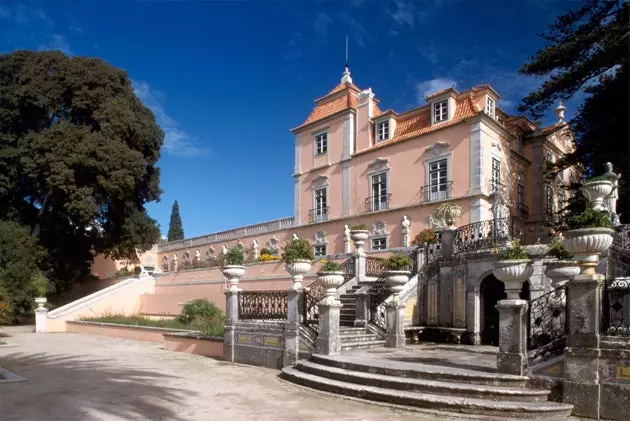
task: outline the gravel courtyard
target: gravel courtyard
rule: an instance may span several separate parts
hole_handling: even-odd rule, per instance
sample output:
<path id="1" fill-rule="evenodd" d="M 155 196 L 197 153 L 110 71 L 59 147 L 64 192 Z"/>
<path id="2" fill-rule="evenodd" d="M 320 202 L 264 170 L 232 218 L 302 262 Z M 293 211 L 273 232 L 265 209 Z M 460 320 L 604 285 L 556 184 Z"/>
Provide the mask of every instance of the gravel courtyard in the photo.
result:
<path id="1" fill-rule="evenodd" d="M 25 378 L 22 382 L 0 383 L 0 420 L 7 421 L 171 420 L 175 421 L 246 420 L 332 420 L 413 420 L 420 421 L 461 419 L 452 415 L 420 414 L 343 399 L 303 389 L 278 380 L 276 370 L 232 364 L 192 355 L 163 351 L 158 344 L 78 334 L 34 334 L 27 328 L 9 328 L 0 330 L 9 346 L 0 346 L 0 366 Z"/>

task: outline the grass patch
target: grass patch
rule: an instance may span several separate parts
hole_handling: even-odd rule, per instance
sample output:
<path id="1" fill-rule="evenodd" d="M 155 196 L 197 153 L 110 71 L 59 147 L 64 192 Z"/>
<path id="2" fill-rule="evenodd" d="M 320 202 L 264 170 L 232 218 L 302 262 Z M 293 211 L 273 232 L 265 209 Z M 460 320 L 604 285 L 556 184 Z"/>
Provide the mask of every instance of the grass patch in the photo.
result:
<path id="1" fill-rule="evenodd" d="M 146 317 L 135 315 L 130 316 L 122 315 L 104 315 L 97 317 L 89 317 L 81 318 L 80 321 L 107 323 L 123 325 L 175 329 L 197 331 L 209 336 L 223 336 L 224 325 L 223 318 L 216 320 L 195 319 L 188 323 L 183 322 L 179 318 L 169 319 L 151 319 Z"/>

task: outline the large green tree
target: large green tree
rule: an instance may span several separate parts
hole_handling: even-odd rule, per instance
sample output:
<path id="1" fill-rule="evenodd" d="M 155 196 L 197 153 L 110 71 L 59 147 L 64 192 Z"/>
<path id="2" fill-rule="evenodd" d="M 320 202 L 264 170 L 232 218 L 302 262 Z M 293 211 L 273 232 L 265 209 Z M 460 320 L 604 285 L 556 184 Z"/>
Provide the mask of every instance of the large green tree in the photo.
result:
<path id="1" fill-rule="evenodd" d="M 152 113 L 135 95 L 126 73 L 98 59 L 66 56 L 60 52 L 19 51 L 0 56 L 0 218 L 15 220 L 29 228 L 31 232 L 48 251 L 58 279 L 70 280 L 85 270 L 94 253 L 105 253 L 115 258 L 136 259 L 136 250 L 143 251 L 151 247 L 159 238 L 159 230 L 155 221 L 148 216 L 145 203 L 160 199 L 159 170 L 156 166 L 164 136 Z"/>
<path id="2" fill-rule="evenodd" d="M 175 241 L 179 240 L 184 239 L 184 233 L 183 226 L 181 218 L 179 211 L 179 206 L 177 200 L 173 204 L 171 213 L 170 220 L 168 235 L 168 241 Z"/>
<path id="3" fill-rule="evenodd" d="M 628 2 L 619 0 L 588 0 L 580 3 L 579 8 L 558 17 L 545 34 L 540 34 L 548 43 L 521 68 L 521 73 L 545 78 L 539 88 L 525 97 L 518 110 L 529 113 L 533 118 L 539 118 L 558 100 L 568 100 L 580 93 L 584 93 L 584 99 L 571 123 L 576 138 L 577 150 L 558 165 L 555 171 L 577 164 L 584 165 L 588 173 L 604 173 L 604 162 L 612 162 L 616 170 L 623 172 L 619 194 L 618 210 L 623 211 L 622 220 L 628 221 L 630 216 L 630 183 L 622 181 L 630 176 L 629 73 L 630 32 Z"/>

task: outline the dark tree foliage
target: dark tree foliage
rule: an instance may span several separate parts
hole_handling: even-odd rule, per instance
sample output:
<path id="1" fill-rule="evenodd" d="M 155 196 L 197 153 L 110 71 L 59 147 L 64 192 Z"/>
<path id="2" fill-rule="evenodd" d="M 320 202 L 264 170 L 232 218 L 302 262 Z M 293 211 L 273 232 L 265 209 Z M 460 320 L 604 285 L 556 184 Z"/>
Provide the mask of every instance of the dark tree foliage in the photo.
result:
<path id="1" fill-rule="evenodd" d="M 181 218 L 179 211 L 179 206 L 177 201 L 175 201 L 172 207 L 169 226 L 168 236 L 168 241 L 175 241 L 184 239 L 184 233 L 183 226 Z"/>
<path id="2" fill-rule="evenodd" d="M 96 59 L 81 57 L 68 57 L 60 52 L 19 51 L 0 56 L 0 219 L 13 219 L 30 228 L 31 232 L 47 250 L 54 265 L 56 278 L 70 281 L 85 270 L 94 253 L 104 253 L 115 258 L 135 259 L 137 251 L 148 250 L 159 238 L 159 230 L 155 221 L 148 216 L 145 203 L 160 199 L 159 170 L 156 166 L 163 140 L 163 133 L 156 123 L 153 114 L 135 95 L 125 72 Z"/>
<path id="3" fill-rule="evenodd" d="M 612 162 L 617 172 L 621 172 L 623 177 L 620 183 L 618 210 L 625 211 L 621 218 L 627 222 L 630 215 L 630 183 L 624 181 L 630 177 L 629 61 L 630 42 L 629 5 L 626 1 L 588 0 L 580 3 L 579 8 L 557 18 L 545 34 L 540 35 L 549 43 L 523 66 L 520 73 L 547 78 L 539 88 L 525 97 L 519 107 L 519 111 L 528 113 L 534 118 L 538 118 L 559 100 L 568 100 L 579 92 L 584 92 L 586 96 L 575 117 L 570 123 L 575 134 L 577 150 L 556 166 L 555 171 L 574 165 L 583 165 L 588 173 L 604 173 L 604 162 Z"/>

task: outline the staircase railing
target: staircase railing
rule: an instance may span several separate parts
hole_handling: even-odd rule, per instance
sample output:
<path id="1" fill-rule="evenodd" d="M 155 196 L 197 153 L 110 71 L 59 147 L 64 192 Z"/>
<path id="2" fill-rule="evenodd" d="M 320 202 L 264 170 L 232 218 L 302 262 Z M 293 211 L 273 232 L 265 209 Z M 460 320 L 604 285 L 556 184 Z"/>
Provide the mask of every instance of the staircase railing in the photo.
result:
<path id="1" fill-rule="evenodd" d="M 500 243 L 508 240 L 513 237 L 513 227 L 511 222 L 511 218 L 505 218 L 481 221 L 469 224 L 461 227 L 456 230 L 455 239 L 453 246 L 453 253 L 457 254 L 465 252 L 469 252 L 492 249 Z"/>
<path id="2" fill-rule="evenodd" d="M 262 291 L 240 291 L 238 295 L 238 315 L 239 319 L 283 320 L 287 320 L 288 298 L 288 294 L 286 290 L 266 290 Z"/>
<path id="3" fill-rule="evenodd" d="M 383 265 L 384 259 L 379 258 L 375 257 L 366 257 L 366 276 L 375 277 L 380 277 L 385 270 Z"/>
<path id="4" fill-rule="evenodd" d="M 528 321 L 528 356 L 529 360 L 539 362 L 562 354 L 566 344 L 566 338 L 568 331 L 569 318 L 567 316 L 567 295 L 566 286 L 561 286 L 535 299 L 530 301 L 529 305 L 527 323 Z"/>
<path id="5" fill-rule="evenodd" d="M 601 330 L 602 334 L 620 336 L 630 336 L 630 276 L 623 278 L 617 278 L 607 281 L 604 285 L 602 309 L 602 319 Z"/>
<path id="6" fill-rule="evenodd" d="M 376 326 L 384 331 L 386 330 L 386 310 L 384 304 L 387 299 L 391 294 L 390 288 L 385 284 L 384 279 L 379 279 L 373 282 L 368 292 L 369 298 L 369 313 L 370 317 L 369 321 Z"/>

